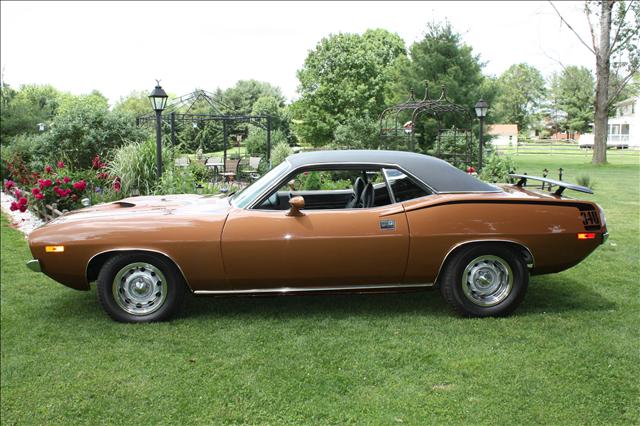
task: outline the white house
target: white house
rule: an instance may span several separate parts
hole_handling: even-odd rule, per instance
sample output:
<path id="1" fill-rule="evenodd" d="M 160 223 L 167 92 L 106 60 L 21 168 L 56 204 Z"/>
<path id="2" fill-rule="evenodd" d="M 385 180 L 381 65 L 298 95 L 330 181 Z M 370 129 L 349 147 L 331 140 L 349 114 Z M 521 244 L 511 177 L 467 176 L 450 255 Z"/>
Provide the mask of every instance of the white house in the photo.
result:
<path id="1" fill-rule="evenodd" d="M 615 105 L 615 115 L 608 120 L 608 126 L 607 145 L 610 147 L 640 147 L 640 113 L 638 110 L 640 107 L 640 97 L 636 96 L 617 103 Z M 593 134 L 583 134 L 580 139 L 580 147 L 589 147 L 593 145 Z"/>
<path id="2" fill-rule="evenodd" d="M 518 129 L 517 124 L 495 124 L 488 126 L 487 134 L 492 136 L 491 144 L 495 146 L 517 146 L 518 140 Z"/>

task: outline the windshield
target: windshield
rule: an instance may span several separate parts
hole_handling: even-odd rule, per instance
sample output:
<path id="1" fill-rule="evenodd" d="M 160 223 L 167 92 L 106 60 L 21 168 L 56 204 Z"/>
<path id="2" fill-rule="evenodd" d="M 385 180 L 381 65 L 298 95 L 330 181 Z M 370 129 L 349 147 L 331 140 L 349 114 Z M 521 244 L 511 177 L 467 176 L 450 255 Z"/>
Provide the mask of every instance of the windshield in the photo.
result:
<path id="1" fill-rule="evenodd" d="M 269 185 L 278 180 L 288 171 L 290 166 L 288 162 L 284 161 L 263 176 L 254 183 L 232 197 L 231 202 L 234 207 L 245 208 L 253 202 L 255 198 L 261 194 Z"/>

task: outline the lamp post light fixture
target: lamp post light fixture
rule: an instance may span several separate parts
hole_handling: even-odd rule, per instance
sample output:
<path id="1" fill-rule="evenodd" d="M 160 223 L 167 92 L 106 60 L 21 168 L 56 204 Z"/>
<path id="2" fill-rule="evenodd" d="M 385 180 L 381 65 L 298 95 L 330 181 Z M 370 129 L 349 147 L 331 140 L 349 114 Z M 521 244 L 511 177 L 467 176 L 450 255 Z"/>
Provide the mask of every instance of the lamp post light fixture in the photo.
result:
<path id="1" fill-rule="evenodd" d="M 480 99 L 475 105 L 475 110 L 476 114 L 480 121 L 479 138 L 478 168 L 478 170 L 481 170 L 483 166 L 483 160 L 484 140 L 483 129 L 484 119 L 488 111 L 489 105 L 486 101 Z"/>
<path id="2" fill-rule="evenodd" d="M 156 79 L 157 83 L 154 89 L 150 94 L 149 97 L 152 107 L 156 113 L 156 148 L 157 170 L 157 176 L 161 178 L 162 172 L 162 111 L 165 109 L 168 97 L 165 91 L 160 85 L 160 81 Z"/>

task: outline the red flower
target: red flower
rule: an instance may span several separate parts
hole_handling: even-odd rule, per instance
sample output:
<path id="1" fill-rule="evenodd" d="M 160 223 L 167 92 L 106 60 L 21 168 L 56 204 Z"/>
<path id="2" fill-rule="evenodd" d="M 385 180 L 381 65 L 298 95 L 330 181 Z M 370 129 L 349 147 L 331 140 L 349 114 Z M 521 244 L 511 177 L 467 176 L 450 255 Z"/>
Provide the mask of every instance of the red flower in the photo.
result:
<path id="1" fill-rule="evenodd" d="M 65 165 L 63 161 L 58 161 L 57 163 L 57 167 L 60 168 L 60 169 L 65 167 Z"/>
<path id="2" fill-rule="evenodd" d="M 21 192 L 18 188 L 14 188 L 14 196 L 17 198 L 21 197 L 22 193 Z"/>
<path id="3" fill-rule="evenodd" d="M 120 182 L 116 180 L 113 184 L 113 188 L 116 192 L 120 192 L 121 188 L 121 184 Z"/>
<path id="4" fill-rule="evenodd" d="M 65 183 L 67 183 L 71 181 L 71 179 L 67 176 L 63 177 L 64 184 Z"/>
<path id="5" fill-rule="evenodd" d="M 472 173 L 476 172 L 475 168 L 473 166 L 469 166 L 467 169 L 467 173 Z"/>
<path id="6" fill-rule="evenodd" d="M 107 164 L 101 161 L 99 155 L 97 155 L 93 158 L 92 163 L 92 168 L 95 170 L 101 169 L 105 167 L 106 165 Z"/>
<path id="7" fill-rule="evenodd" d="M 83 180 L 73 183 L 73 187 L 77 190 L 79 191 L 83 191 L 85 190 L 87 185 L 85 181 Z"/>
<path id="8" fill-rule="evenodd" d="M 58 178 L 57 177 L 55 181 L 57 185 L 61 185 L 62 183 L 62 181 Z"/>
<path id="9" fill-rule="evenodd" d="M 20 212 L 25 213 L 27 209 L 27 205 L 26 204 L 19 206 L 19 208 Z"/>
<path id="10" fill-rule="evenodd" d="M 45 169 L 45 173 L 51 173 L 52 171 L 52 167 L 50 165 L 46 165 Z"/>
<path id="11" fill-rule="evenodd" d="M 15 201 L 11 203 L 10 208 L 11 211 L 15 211 L 19 209 L 19 206 Z"/>
<path id="12" fill-rule="evenodd" d="M 24 197 L 20 197 L 18 201 L 18 205 L 23 206 L 21 205 L 26 205 L 28 200 Z"/>
<path id="13" fill-rule="evenodd" d="M 100 172 L 102 173 L 98 173 L 97 177 L 99 178 L 97 179 L 107 179 L 109 178 L 109 174 L 105 172 Z"/>
<path id="14" fill-rule="evenodd" d="M 11 180 L 7 180 L 5 183 L 5 187 L 8 191 L 9 190 L 15 186 L 15 182 Z"/>
<path id="15" fill-rule="evenodd" d="M 43 185 L 45 187 L 49 187 L 53 184 L 52 183 L 51 179 L 46 179 L 41 181 L 41 185 Z"/>
<path id="16" fill-rule="evenodd" d="M 40 193 L 36 193 L 35 195 L 34 193 L 35 198 L 39 200 L 43 199 L 44 197 L 44 195 Z"/>
<path id="17" fill-rule="evenodd" d="M 31 191 L 34 196 L 35 196 L 35 195 L 40 193 L 40 188 L 36 187 L 31 190 Z"/>

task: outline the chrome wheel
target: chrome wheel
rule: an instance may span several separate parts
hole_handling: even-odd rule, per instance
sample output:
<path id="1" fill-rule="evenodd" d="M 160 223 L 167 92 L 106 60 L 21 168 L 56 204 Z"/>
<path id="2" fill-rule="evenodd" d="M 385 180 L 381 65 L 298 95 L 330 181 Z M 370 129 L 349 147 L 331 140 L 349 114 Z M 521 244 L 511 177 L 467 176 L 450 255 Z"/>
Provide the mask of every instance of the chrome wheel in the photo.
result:
<path id="1" fill-rule="evenodd" d="M 167 295 L 167 284 L 164 274 L 156 267 L 151 264 L 142 262 L 135 262 L 127 265 L 118 271 L 112 283 L 112 288 L 114 299 L 120 308 L 132 315 L 147 315 L 152 313 L 159 309 L 163 304 Z"/>
<path id="2" fill-rule="evenodd" d="M 511 292 L 513 285 L 513 273 L 508 263 L 503 259 L 497 256 L 489 255 L 483 255 L 472 260 L 466 267 L 462 275 L 462 286 L 464 294 L 468 300 L 477 305 L 485 307 L 494 306 L 505 300 Z"/>

